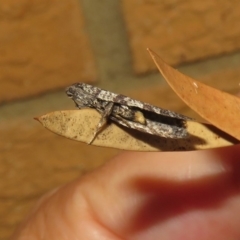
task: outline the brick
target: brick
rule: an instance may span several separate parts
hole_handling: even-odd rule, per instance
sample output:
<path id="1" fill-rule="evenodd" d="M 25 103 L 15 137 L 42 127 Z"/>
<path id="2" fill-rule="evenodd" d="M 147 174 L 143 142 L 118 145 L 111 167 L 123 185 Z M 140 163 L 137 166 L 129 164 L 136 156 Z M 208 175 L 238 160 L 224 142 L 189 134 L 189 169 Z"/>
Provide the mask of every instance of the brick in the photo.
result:
<path id="1" fill-rule="evenodd" d="M 0 10 L 0 102 L 30 96 L 54 89 L 66 86 L 74 82 L 81 81 L 89 82 L 95 80 L 96 76 L 96 70 L 92 52 L 86 31 L 81 10 L 80 5 L 78 0 L 64 0 L 60 1 L 54 0 L 50 1 L 46 0 L 29 1 L 25 0 L 0 0 L 1 7 Z"/>
<path id="2" fill-rule="evenodd" d="M 122 6 L 132 54 L 134 68 L 136 73 L 144 73 L 156 69 L 146 50 L 147 46 L 156 52 L 168 63 L 172 65 L 180 64 L 185 62 L 189 62 L 235 51 L 240 49 L 240 29 L 238 26 L 240 19 L 240 2 L 236 0 L 226 1 L 220 1 L 214 0 L 210 1 L 192 0 L 183 1 L 179 0 L 150 1 L 148 0 L 123 0 Z"/>

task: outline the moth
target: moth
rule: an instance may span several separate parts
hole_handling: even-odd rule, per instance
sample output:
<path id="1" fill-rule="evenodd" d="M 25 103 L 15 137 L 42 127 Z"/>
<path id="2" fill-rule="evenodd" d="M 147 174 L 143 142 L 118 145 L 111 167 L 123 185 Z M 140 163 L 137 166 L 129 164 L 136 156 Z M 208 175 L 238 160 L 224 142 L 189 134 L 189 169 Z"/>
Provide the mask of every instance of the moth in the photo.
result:
<path id="1" fill-rule="evenodd" d="M 172 111 L 153 106 L 147 103 L 142 102 L 123 95 L 104 90 L 94 86 L 83 83 L 75 83 L 67 88 L 66 91 L 67 96 L 71 98 L 79 109 L 88 108 L 92 108 L 96 110 L 101 114 L 101 118 L 97 126 L 93 136 L 89 143 L 90 145 L 97 135 L 108 122 L 109 120 L 128 128 L 134 129 L 146 133 L 165 138 L 169 138 L 178 139 L 187 138 L 188 134 L 186 128 L 186 120 L 192 120 L 190 118 Z"/>

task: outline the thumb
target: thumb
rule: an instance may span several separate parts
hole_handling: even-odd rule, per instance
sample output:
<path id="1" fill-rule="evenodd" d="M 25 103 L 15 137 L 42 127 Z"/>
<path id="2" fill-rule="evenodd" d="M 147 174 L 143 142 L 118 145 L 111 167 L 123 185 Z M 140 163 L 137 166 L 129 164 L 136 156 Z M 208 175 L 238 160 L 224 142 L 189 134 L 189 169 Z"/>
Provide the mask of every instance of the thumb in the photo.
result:
<path id="1" fill-rule="evenodd" d="M 39 204 L 28 219 L 20 228 L 13 239 L 99 239 L 202 239 L 240 239 L 239 223 L 240 219 L 240 197 L 239 190 L 240 170 L 238 161 L 240 153 L 239 146 L 209 151 L 171 153 L 125 153 L 116 157 L 100 168 L 56 190 L 44 198 Z"/>

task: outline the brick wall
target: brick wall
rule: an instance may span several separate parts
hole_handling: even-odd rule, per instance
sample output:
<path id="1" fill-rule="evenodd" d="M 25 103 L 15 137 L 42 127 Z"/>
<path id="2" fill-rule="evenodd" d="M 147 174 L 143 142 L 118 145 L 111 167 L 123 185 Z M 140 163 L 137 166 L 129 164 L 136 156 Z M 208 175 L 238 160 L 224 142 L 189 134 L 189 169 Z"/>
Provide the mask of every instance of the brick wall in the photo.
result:
<path id="1" fill-rule="evenodd" d="M 0 12 L 0 102 L 26 97 L 63 87 L 73 82 L 79 81 L 92 82 L 105 76 L 101 71 L 101 59 L 108 62 L 106 58 L 124 65 L 130 62 L 130 69 L 139 74 L 144 74 L 156 69 L 146 51 L 146 47 L 150 47 L 160 54 L 168 63 L 176 65 L 237 51 L 240 47 L 240 31 L 238 24 L 240 17 L 240 4 L 237 0 L 225 1 L 218 1 L 212 0 L 207 2 L 191 0 L 185 1 L 180 0 L 152 1 L 127 0 L 110 2 L 105 0 L 100 3 L 74 0 L 50 1 L 46 0 L 30 1 L 13 1 L 1 0 Z M 122 60 L 122 53 L 130 55 Z M 117 69 L 113 69 L 112 73 L 105 73 L 115 75 Z"/>
<path id="2" fill-rule="evenodd" d="M 162 81 L 153 64 L 146 51 L 147 46 L 152 48 L 167 62 L 176 66 L 182 71 L 211 85 L 229 92 L 234 93 L 239 90 L 240 68 L 239 40 L 240 32 L 238 25 L 240 18 L 239 2 L 235 0 L 226 1 L 174 0 L 155 1 L 151 0 L 103 0 L 99 1 L 79 0 L 35 0 L 0 0 L 0 104 L 0 164 L 1 177 L 0 186 L 0 240 L 7 239 L 17 225 L 26 215 L 30 208 L 42 194 L 55 187 L 70 181 L 83 173 L 99 166 L 118 152 L 117 150 L 96 148 L 65 139 L 48 132 L 31 119 L 35 116 L 58 109 L 74 108 L 73 104 L 64 95 L 63 87 L 78 81 L 95 83 L 104 88 L 129 95 L 138 99 L 195 117 L 187 108 Z"/>
<path id="3" fill-rule="evenodd" d="M 222 1 L 210 0 L 212 1 L 189 0 L 185 1 L 181 0 L 146 1 L 132 0 L 123 0 L 123 13 L 129 38 L 129 42 L 133 58 L 133 64 L 134 68 L 137 73 L 144 73 L 155 68 L 148 56 L 145 50 L 146 46 L 153 48 L 170 64 L 178 65 L 184 63 L 198 60 L 232 52 L 240 49 L 240 43 L 238 40 L 240 36 L 240 30 L 238 27 L 238 22 L 240 18 L 240 2 L 235 0 L 229 1 Z"/>

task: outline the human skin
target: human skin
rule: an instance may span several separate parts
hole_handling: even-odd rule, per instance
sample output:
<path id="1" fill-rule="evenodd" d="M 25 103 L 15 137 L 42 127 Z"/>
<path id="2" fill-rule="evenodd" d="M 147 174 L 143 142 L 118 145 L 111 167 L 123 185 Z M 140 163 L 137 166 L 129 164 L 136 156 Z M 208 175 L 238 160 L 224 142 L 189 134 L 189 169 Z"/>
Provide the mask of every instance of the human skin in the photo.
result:
<path id="1" fill-rule="evenodd" d="M 84 176 L 49 193 L 41 199 L 29 217 L 17 230 L 12 239 L 17 240 L 46 240 L 69 240 L 118 240 L 122 239 L 137 240 L 155 239 L 168 240 L 213 240 L 240 239 L 240 145 L 216 150 L 185 152 L 159 153 L 124 153 L 109 161 L 103 166 Z"/>

